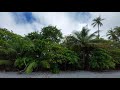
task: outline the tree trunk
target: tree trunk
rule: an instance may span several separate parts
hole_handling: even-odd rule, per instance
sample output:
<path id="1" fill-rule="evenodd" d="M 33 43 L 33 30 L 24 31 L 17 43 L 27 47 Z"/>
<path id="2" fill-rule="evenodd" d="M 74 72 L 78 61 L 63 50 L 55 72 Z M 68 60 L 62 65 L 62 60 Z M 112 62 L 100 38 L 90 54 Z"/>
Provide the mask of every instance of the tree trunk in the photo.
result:
<path id="1" fill-rule="evenodd" d="M 82 52 L 83 56 L 82 54 L 83 62 L 82 60 L 83 68 L 84 70 L 85 68 L 85 55 L 84 51 Z"/>
<path id="2" fill-rule="evenodd" d="M 88 54 L 85 54 L 85 61 L 84 66 L 85 64 L 84 68 L 85 70 L 89 70 L 89 63 Z"/>
<path id="3" fill-rule="evenodd" d="M 84 50 L 84 60 L 85 58 L 84 66 L 85 64 L 84 68 L 85 70 L 89 70 L 89 47 L 86 47 Z"/>
<path id="4" fill-rule="evenodd" d="M 88 68 L 87 61 L 87 57 L 86 53 L 87 55 L 86 50 L 83 50 L 84 53 L 83 54 L 84 66 L 84 70 L 87 70 Z"/>
<path id="5" fill-rule="evenodd" d="M 100 36 L 99 33 L 99 23 L 98 25 L 98 40 Z"/>

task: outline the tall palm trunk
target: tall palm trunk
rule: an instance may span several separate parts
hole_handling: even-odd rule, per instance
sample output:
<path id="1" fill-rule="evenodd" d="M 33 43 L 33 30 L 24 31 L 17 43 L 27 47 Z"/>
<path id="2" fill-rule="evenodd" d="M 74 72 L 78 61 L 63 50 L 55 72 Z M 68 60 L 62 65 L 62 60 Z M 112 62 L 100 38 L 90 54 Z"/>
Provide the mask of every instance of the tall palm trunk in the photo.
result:
<path id="1" fill-rule="evenodd" d="M 98 25 L 98 40 L 100 36 L 99 33 L 99 23 Z"/>

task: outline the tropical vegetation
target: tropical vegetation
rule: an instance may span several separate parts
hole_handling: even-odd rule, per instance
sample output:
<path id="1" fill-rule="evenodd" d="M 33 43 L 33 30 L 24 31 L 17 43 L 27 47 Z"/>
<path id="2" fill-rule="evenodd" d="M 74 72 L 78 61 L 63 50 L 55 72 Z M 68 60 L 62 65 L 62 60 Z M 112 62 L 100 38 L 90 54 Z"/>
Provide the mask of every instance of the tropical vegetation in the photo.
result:
<path id="1" fill-rule="evenodd" d="M 44 27 L 40 30 L 40 32 L 37 31 L 26 34 L 28 35 L 23 36 L 16 34 L 12 31 L 8 30 L 4 28 L 0 28 L 0 70 L 11 71 L 17 71 L 21 73 L 21 72 L 30 73 L 34 71 L 50 71 L 53 73 L 58 73 L 62 70 L 94 70 L 98 71 L 107 70 L 119 69 L 120 67 L 120 27 L 116 27 L 107 31 L 106 35 L 109 39 L 101 38 L 100 35 L 99 27 L 103 25 L 101 21 L 104 20 L 99 15 L 99 17 L 93 20 L 93 26 L 94 28 L 97 24 L 98 25 L 98 29 L 95 33 L 90 33 L 90 29 L 86 26 L 82 28 L 82 29 L 78 31 L 74 31 L 71 35 L 63 36 L 63 35 L 60 29 L 59 29 L 55 26 L 51 26 L 51 25 Z M 95 34 L 98 33 L 98 35 Z"/>

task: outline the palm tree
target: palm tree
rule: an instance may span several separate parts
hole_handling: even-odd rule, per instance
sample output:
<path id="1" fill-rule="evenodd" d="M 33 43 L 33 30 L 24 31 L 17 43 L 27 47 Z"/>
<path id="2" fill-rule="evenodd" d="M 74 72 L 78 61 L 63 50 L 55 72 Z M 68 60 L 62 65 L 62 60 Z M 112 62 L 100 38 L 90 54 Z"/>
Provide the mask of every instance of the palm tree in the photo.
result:
<path id="1" fill-rule="evenodd" d="M 89 60 L 88 62 L 89 58 L 89 55 L 92 48 L 90 47 L 93 47 L 92 43 L 90 42 L 93 38 L 94 36 L 95 38 L 95 34 L 96 32 L 93 33 L 89 35 L 89 31 L 91 30 L 87 29 L 89 28 L 83 27 L 81 31 L 76 31 L 73 33 L 73 37 L 74 43 L 75 44 L 81 48 L 80 53 L 82 54 L 82 58 L 84 66 L 83 65 L 84 69 L 89 69 Z"/>
<path id="2" fill-rule="evenodd" d="M 114 29 L 110 29 L 107 34 L 108 38 L 108 39 L 118 42 L 120 42 L 120 27 L 115 27 Z"/>
<path id="3" fill-rule="evenodd" d="M 89 43 L 90 45 L 90 42 L 93 38 L 94 37 L 96 32 L 93 33 L 89 35 L 89 31 L 91 30 L 87 29 L 89 28 L 83 27 L 81 31 L 76 31 L 73 33 L 73 37 L 76 39 L 77 44 L 81 45 L 83 47 L 88 45 Z"/>
<path id="4" fill-rule="evenodd" d="M 119 43 L 120 41 L 120 26 L 119 28 L 118 26 L 114 28 L 118 41 Z"/>
<path id="5" fill-rule="evenodd" d="M 108 39 L 115 41 L 117 41 L 117 37 L 114 30 L 111 28 L 107 33 Z"/>
<path id="6" fill-rule="evenodd" d="M 94 28 L 97 24 L 98 28 L 98 40 L 100 36 L 99 31 L 100 33 L 99 27 L 101 27 L 103 25 L 101 21 L 105 20 L 103 19 L 99 16 L 100 17 L 96 17 L 98 18 L 93 19 L 93 23 L 92 24 Z"/>

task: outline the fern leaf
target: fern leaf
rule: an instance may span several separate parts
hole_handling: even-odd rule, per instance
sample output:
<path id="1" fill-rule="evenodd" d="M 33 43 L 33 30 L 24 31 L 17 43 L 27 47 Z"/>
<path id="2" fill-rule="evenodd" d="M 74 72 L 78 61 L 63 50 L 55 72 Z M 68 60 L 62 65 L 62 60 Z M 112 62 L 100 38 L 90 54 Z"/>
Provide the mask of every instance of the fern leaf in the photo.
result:
<path id="1" fill-rule="evenodd" d="M 27 73 L 31 73 L 37 66 L 37 63 L 35 62 L 33 62 L 29 64 L 25 72 Z"/>

